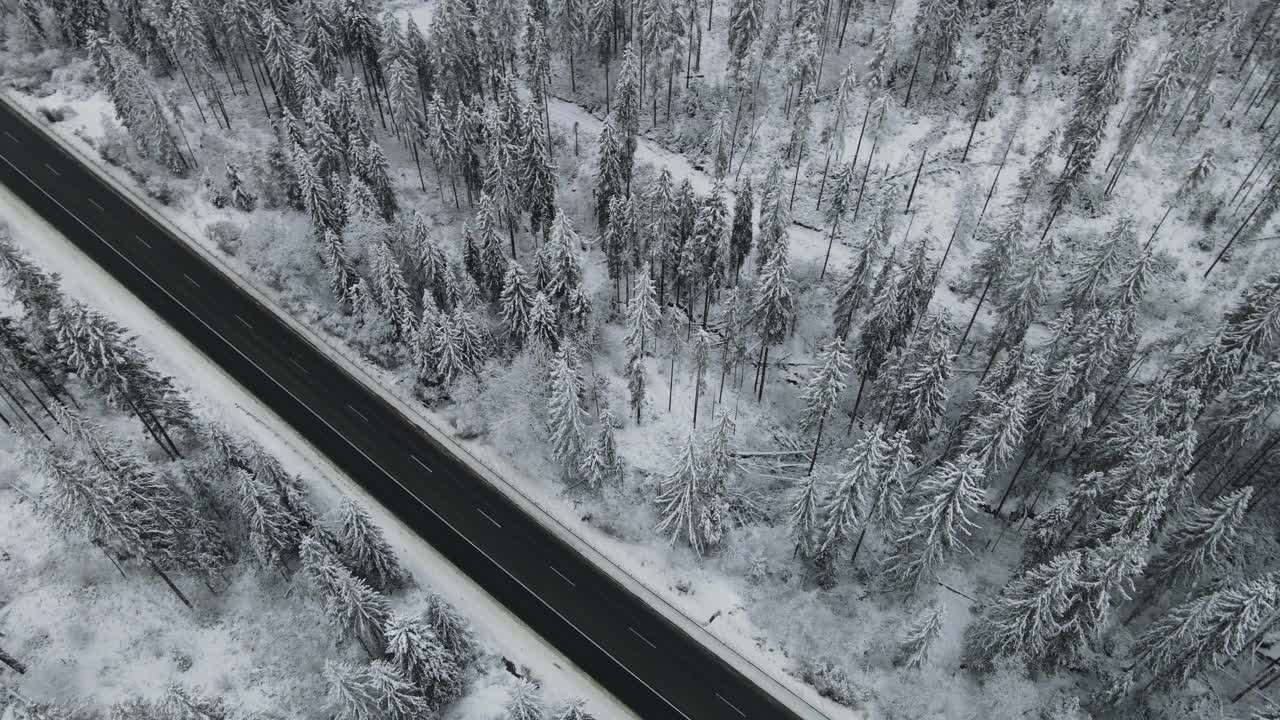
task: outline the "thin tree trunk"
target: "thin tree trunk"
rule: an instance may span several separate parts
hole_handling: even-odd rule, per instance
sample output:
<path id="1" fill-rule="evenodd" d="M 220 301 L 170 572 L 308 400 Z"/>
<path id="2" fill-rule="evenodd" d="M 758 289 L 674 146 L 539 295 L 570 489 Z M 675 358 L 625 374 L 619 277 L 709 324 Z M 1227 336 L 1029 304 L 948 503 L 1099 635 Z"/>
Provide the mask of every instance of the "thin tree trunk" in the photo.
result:
<path id="1" fill-rule="evenodd" d="M 1240 225 L 1235 232 L 1217 255 L 1211 264 L 1206 270 L 1202 277 L 1207 278 L 1210 273 L 1217 265 L 1225 255 L 1256 213 L 1267 200 L 1268 191 Z M 1275 184 L 1280 176 L 1279 174 L 1270 181 L 1269 187 Z"/>
<path id="2" fill-rule="evenodd" d="M 816 458 L 819 448 L 825 423 L 826 412 L 820 418 L 814 445 L 806 475 L 811 475 L 816 463 Z"/>
<path id="3" fill-rule="evenodd" d="M 19 674 L 26 674 L 26 666 L 15 657 L 7 652 L 2 648 L 0 648 L 0 662 L 9 667 Z"/>
<path id="4" fill-rule="evenodd" d="M 158 567 L 149 557 L 147 562 L 155 574 L 161 578 L 169 588 L 181 601 L 188 609 L 192 608 L 192 604 L 182 592 L 174 583 L 165 572 Z"/>
<path id="5" fill-rule="evenodd" d="M 921 158 L 917 168 L 909 194 L 908 200 L 904 209 L 904 215 L 909 213 L 910 209 L 918 183 L 927 154 L 927 148 L 922 151 Z"/>
<path id="6" fill-rule="evenodd" d="M 923 49 L 918 49 L 913 62 L 912 69 L 908 86 L 904 101 L 904 107 L 909 105 L 912 92 L 916 78 L 922 50 Z"/>

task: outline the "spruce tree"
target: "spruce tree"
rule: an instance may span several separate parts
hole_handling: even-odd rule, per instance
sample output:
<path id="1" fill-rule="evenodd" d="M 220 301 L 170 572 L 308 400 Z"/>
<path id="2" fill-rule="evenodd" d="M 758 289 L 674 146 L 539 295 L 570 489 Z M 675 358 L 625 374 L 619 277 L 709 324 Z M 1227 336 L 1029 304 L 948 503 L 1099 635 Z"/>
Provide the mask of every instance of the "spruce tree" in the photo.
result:
<path id="1" fill-rule="evenodd" d="M 459 698 L 464 690 L 462 669 L 451 651 L 443 645 L 424 618 L 396 614 L 388 621 L 386 632 L 387 656 L 405 678 L 415 685 L 430 707 L 436 708 Z"/>
<path id="2" fill-rule="evenodd" d="M 1211 666 L 1219 669 L 1246 649 L 1246 645 L 1263 624 L 1270 621 L 1280 600 L 1280 587 L 1274 573 L 1254 579 L 1236 580 L 1222 587 L 1210 590 L 1173 608 L 1150 625 L 1133 646 L 1134 666 L 1152 677 L 1147 686 L 1171 687 L 1183 685 L 1197 674 Z"/>
<path id="3" fill-rule="evenodd" d="M 526 679 L 518 679 L 505 707 L 505 716 L 507 720 L 545 720 L 546 712 L 538 686 Z"/>
<path id="4" fill-rule="evenodd" d="M 934 602 L 908 627 L 900 645 L 899 655 L 902 659 L 902 664 L 909 669 L 921 669 L 927 660 L 930 648 L 941 632 L 944 615 L 944 608 L 940 603 Z"/>
<path id="5" fill-rule="evenodd" d="M 976 524 L 971 518 L 982 500 L 985 477 L 981 463 L 971 455 L 964 454 L 941 465 L 921 483 L 914 494 L 916 506 L 906 513 L 893 540 L 893 549 L 886 561 L 890 580 L 901 587 L 917 587 L 923 582 L 931 580 L 942 567 L 948 555 L 964 547 L 964 538 Z"/>
<path id="6" fill-rule="evenodd" d="M 1032 658 L 1042 658 L 1050 649 L 1059 634 L 1064 631 L 1067 618 L 1075 598 L 1084 584 L 1084 551 L 1072 550 L 1059 555 L 1048 562 L 1028 570 L 1002 588 L 999 595 L 985 610 L 978 622 L 968 634 L 970 649 L 986 662 L 997 656 L 1020 653 Z"/>
<path id="7" fill-rule="evenodd" d="M 883 437 L 883 426 L 877 425 L 856 442 L 846 455 L 835 478 L 835 486 L 822 503 L 821 515 L 822 521 L 818 551 L 826 559 L 834 556 L 866 522 L 866 501 L 869 489 L 881 486 L 890 450 Z"/>
<path id="8" fill-rule="evenodd" d="M 377 590 L 386 593 L 404 584 L 408 578 L 379 527 L 375 525 L 369 515 L 352 500 L 346 499 L 340 508 L 338 537 L 343 549 L 345 563 Z"/>
<path id="9" fill-rule="evenodd" d="M 744 179 L 738 186 L 735 192 L 735 201 L 733 217 L 730 235 L 729 266 L 733 270 L 735 281 L 741 268 L 751 251 L 753 240 L 752 215 L 754 203 L 753 190 L 749 179 Z"/>
<path id="10" fill-rule="evenodd" d="M 1160 580 L 1159 584 L 1165 588 L 1190 587 L 1208 573 L 1230 564 L 1233 554 L 1244 541 L 1241 532 L 1244 528 L 1244 520 L 1253 496 L 1253 487 L 1246 486 L 1219 498 L 1208 506 L 1190 508 L 1167 536 L 1160 551 L 1150 562 L 1149 576 Z"/>
<path id="11" fill-rule="evenodd" d="M 581 403 L 582 383 L 576 361 L 567 346 L 561 348 L 552 359 L 550 365 L 550 393 L 547 403 L 553 458 L 568 472 L 576 471 L 579 466 L 585 441 L 584 418 L 585 412 Z"/>
<path id="12" fill-rule="evenodd" d="M 769 348 L 783 340 L 789 324 L 795 312 L 794 298 L 792 293 L 790 268 L 784 238 L 783 245 L 776 250 L 760 270 L 756 284 L 753 306 L 753 313 L 756 318 L 761 341 L 761 347 L 758 399 L 763 395 Z"/>
<path id="13" fill-rule="evenodd" d="M 532 313 L 535 291 L 528 276 L 516 260 L 512 259 L 507 262 L 507 268 L 503 281 L 503 289 L 499 298 L 501 309 L 502 323 L 517 348 L 523 346 L 532 329 Z"/>
<path id="14" fill-rule="evenodd" d="M 719 539 L 720 516 L 723 500 L 712 492 L 703 481 L 703 461 L 700 456 L 695 438 L 691 433 L 676 459 L 673 470 L 662 478 L 657 499 L 661 519 L 655 530 L 661 534 L 669 534 L 672 544 L 682 538 L 700 556 L 705 547 L 716 544 Z"/>
<path id="15" fill-rule="evenodd" d="M 812 472 L 821 442 L 822 431 L 828 415 L 846 386 L 847 378 L 851 368 L 850 359 L 844 343 L 840 338 L 834 338 L 827 345 L 818 359 L 817 368 L 806 385 L 802 395 L 804 410 L 801 419 L 801 428 L 806 432 L 815 431 L 815 441 L 808 472 Z"/>

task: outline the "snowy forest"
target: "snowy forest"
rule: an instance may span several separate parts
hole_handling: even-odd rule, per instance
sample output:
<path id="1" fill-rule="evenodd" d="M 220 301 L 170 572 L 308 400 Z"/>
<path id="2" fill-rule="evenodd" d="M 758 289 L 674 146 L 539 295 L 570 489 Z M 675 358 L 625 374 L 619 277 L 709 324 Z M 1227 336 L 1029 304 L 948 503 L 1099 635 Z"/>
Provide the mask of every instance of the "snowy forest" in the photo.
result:
<path id="1" fill-rule="evenodd" d="M 511 480 L 560 503 L 566 518 L 616 562 L 639 568 L 702 624 L 837 704 L 883 718 L 1280 718 L 1280 447 L 1280 143 L 1280 25 L 1276 0 L 518 0 L 272 0 L 7 0 L 0 68 L 10 95 L 96 155 L 301 320 L 351 349 L 379 378 L 516 471 Z M 44 484 L 36 501 L 56 526 L 165 580 L 213 584 L 236 561 L 307 578 L 337 629 L 368 650 L 364 664 L 326 666 L 331 712 L 341 718 L 407 718 L 456 697 L 464 652 L 433 621 L 390 615 L 380 595 L 399 575 L 351 505 L 329 529 L 260 453 L 195 417 L 172 383 L 151 377 L 114 326 L 89 309 L 60 302 L 55 283 L 6 249 L 0 279 L 19 307 L 0 329 L 12 376 L 4 422 L 21 464 Z M 153 462 L 217 467 L 206 475 L 156 470 L 77 407 L 69 386 L 145 426 Z M 503 719 L 579 718 L 582 709 L 544 710 L 520 688 Z M 140 500 L 127 519 L 95 512 L 97 492 Z M 435 635 L 410 661 L 399 644 Z"/>

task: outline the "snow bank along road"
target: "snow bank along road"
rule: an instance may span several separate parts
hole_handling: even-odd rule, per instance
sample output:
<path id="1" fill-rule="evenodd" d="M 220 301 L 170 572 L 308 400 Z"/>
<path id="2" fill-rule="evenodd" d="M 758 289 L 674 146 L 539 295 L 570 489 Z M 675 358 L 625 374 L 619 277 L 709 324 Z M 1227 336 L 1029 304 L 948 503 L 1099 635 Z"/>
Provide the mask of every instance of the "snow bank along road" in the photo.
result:
<path id="1" fill-rule="evenodd" d="M 538 523 L 382 399 L 361 384 L 184 243 L 163 228 L 6 103 L 0 101 L 0 180 L 203 352 L 295 428 L 339 467 L 517 616 L 645 719 L 791 719 L 799 716 L 665 618 Z"/>

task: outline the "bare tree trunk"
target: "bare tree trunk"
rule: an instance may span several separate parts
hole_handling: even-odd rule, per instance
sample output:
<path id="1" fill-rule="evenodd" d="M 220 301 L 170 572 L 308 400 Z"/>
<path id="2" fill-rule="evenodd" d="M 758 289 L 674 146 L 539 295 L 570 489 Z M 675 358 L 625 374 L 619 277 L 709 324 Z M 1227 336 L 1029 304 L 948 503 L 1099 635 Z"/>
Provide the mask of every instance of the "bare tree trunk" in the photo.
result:
<path id="1" fill-rule="evenodd" d="M 147 562 L 155 574 L 161 578 L 169 588 L 181 601 L 187 608 L 192 608 L 192 604 L 177 586 L 173 582 L 164 571 L 159 568 L 152 560 L 148 558 Z"/>
<path id="2" fill-rule="evenodd" d="M 0 662 L 9 667 L 19 674 L 26 674 L 26 666 L 12 655 L 7 652 L 2 648 L 0 648 Z"/>

